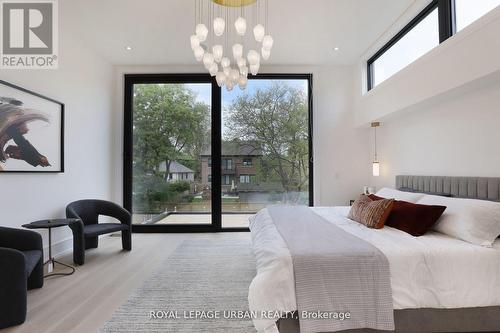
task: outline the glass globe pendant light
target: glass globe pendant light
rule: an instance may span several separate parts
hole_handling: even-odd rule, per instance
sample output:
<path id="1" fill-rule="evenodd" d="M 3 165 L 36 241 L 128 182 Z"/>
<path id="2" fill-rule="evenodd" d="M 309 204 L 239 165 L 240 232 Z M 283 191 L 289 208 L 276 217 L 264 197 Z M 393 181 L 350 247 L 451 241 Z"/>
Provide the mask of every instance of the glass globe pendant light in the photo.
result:
<path id="1" fill-rule="evenodd" d="M 209 69 L 209 72 L 212 77 L 216 76 L 216 75 L 218 72 L 218 67 L 217 63 L 213 62 Z"/>
<path id="2" fill-rule="evenodd" d="M 208 30 L 205 24 L 204 24 L 201 23 L 196 26 L 196 34 L 200 42 L 204 42 L 207 38 L 208 34 Z"/>
<path id="3" fill-rule="evenodd" d="M 212 51 L 214 56 L 214 60 L 219 63 L 221 62 L 223 55 L 223 49 L 222 45 L 215 45 L 214 47 L 213 45 Z"/>
<path id="4" fill-rule="evenodd" d="M 246 60 L 245 58 L 241 56 L 238 60 L 237 58 L 237 62 L 238 68 L 241 68 L 246 66 Z"/>
<path id="5" fill-rule="evenodd" d="M 271 51 L 267 49 L 266 50 L 263 46 L 261 50 L 262 57 L 264 60 L 268 60 L 270 58 L 271 52 Z"/>
<path id="6" fill-rule="evenodd" d="M 240 89 L 244 90 L 246 88 L 248 81 L 248 79 L 246 75 L 240 75 L 238 79 L 238 84 L 240 88 Z"/>
<path id="7" fill-rule="evenodd" d="M 224 68 L 226 68 L 230 66 L 230 62 L 229 58 L 225 57 L 223 58 L 222 58 L 221 62 L 221 66 Z"/>
<path id="8" fill-rule="evenodd" d="M 258 24 L 254 27 L 253 31 L 255 40 L 258 42 L 262 42 L 265 34 L 265 29 L 263 25 L 262 24 Z"/>
<path id="9" fill-rule="evenodd" d="M 250 50 L 248 53 L 247 58 L 250 65 L 254 65 L 258 63 L 260 59 L 260 54 L 256 51 L 254 50 Z"/>
<path id="10" fill-rule="evenodd" d="M 226 80 L 226 76 L 224 72 L 217 72 L 216 77 L 216 81 L 219 87 L 221 87 L 225 84 Z"/>
<path id="11" fill-rule="evenodd" d="M 265 36 L 264 37 L 262 43 L 264 49 L 271 50 L 272 46 L 273 48 L 274 41 L 272 37 L 273 36 L 267 35 Z"/>
<path id="12" fill-rule="evenodd" d="M 234 59 L 237 60 L 243 57 L 243 45 L 239 44 L 234 44 L 232 48 L 233 54 Z"/>
<path id="13" fill-rule="evenodd" d="M 240 15 L 235 22 L 235 28 L 238 35 L 243 36 L 244 36 L 246 32 L 247 26 L 246 20 L 242 17 Z"/>
<path id="14" fill-rule="evenodd" d="M 240 69 L 240 74 L 243 76 L 247 77 L 248 75 L 248 67 L 246 66 L 242 67 Z"/>
<path id="15" fill-rule="evenodd" d="M 250 70 L 251 74 L 255 76 L 256 75 L 257 75 L 260 68 L 260 64 L 258 63 L 256 64 L 254 64 L 250 65 Z"/>
<path id="16" fill-rule="evenodd" d="M 240 75 L 239 71 L 235 69 L 231 69 L 230 72 L 230 76 L 229 76 L 231 80 L 231 81 L 236 82 L 238 79 Z"/>
<path id="17" fill-rule="evenodd" d="M 223 35 L 225 28 L 225 22 L 223 18 L 219 17 L 218 17 L 214 19 L 213 24 L 213 30 L 215 35 L 219 37 Z"/>
<path id="18" fill-rule="evenodd" d="M 203 60 L 204 53 L 205 53 L 204 49 L 200 46 L 197 46 L 194 50 L 194 54 L 197 61 L 199 62 Z"/>
<path id="19" fill-rule="evenodd" d="M 196 47 L 200 46 L 200 42 L 196 34 L 190 37 L 191 47 L 193 51 L 194 51 Z"/>
<path id="20" fill-rule="evenodd" d="M 206 69 L 209 70 L 212 65 L 214 62 L 214 56 L 210 53 L 208 52 L 204 54 L 203 58 L 203 62 Z"/>

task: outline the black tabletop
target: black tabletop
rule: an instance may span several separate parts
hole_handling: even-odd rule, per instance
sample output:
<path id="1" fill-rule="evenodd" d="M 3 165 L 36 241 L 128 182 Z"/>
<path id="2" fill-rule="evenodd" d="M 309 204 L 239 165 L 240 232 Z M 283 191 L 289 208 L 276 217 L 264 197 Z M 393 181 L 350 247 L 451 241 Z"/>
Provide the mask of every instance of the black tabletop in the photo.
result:
<path id="1" fill-rule="evenodd" d="M 77 219 L 70 218 L 68 219 L 50 219 L 37 221 L 27 224 L 22 225 L 23 227 L 28 229 L 53 228 L 57 227 L 66 226 L 73 222 L 75 222 L 79 220 Z"/>

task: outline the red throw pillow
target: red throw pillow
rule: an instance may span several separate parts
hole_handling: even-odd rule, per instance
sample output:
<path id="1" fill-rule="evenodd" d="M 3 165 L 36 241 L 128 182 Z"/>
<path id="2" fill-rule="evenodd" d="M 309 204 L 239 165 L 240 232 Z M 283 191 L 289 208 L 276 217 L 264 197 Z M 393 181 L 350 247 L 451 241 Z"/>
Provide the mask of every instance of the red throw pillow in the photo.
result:
<path id="1" fill-rule="evenodd" d="M 426 205 L 417 204 L 404 201 L 395 200 L 392 210 L 384 225 L 393 227 L 408 233 L 414 236 L 422 236 L 436 223 L 446 209 L 446 206 Z M 373 200 L 381 200 L 385 199 L 372 194 L 368 197 Z"/>

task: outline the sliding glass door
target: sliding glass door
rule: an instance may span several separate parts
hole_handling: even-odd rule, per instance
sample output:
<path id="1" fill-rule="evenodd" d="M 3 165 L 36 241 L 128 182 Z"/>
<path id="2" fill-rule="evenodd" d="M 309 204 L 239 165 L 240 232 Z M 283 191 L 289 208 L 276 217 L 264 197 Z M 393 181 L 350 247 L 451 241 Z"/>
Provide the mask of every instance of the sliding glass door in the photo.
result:
<path id="1" fill-rule="evenodd" d="M 312 205 L 312 127 L 311 116 L 312 112 L 311 79 L 310 75 L 260 75 L 250 80 L 246 90 L 235 89 L 231 92 L 219 88 L 211 77 L 206 75 L 125 75 L 124 173 L 124 206 L 133 213 L 134 232 L 186 232 L 248 229 L 248 217 L 269 204 L 289 204 Z"/>
<path id="2" fill-rule="evenodd" d="M 264 75 L 249 80 L 246 90 L 235 89 L 231 91 L 222 90 L 222 176 L 221 180 L 222 198 L 222 228 L 248 227 L 248 217 L 269 205 L 281 204 L 304 205 L 312 204 L 312 191 L 310 191 L 310 149 L 309 145 L 311 129 L 309 95 L 310 81 L 308 77 L 298 76 L 289 78 L 277 75 L 269 76 Z"/>
<path id="3" fill-rule="evenodd" d="M 203 75 L 131 75 L 126 77 L 125 106 L 125 130 L 124 201 L 126 208 L 133 212 L 133 226 L 155 227 L 168 226 L 181 230 L 186 225 L 203 230 L 213 230 L 212 211 L 213 188 L 202 180 L 207 156 L 211 155 L 212 139 L 213 82 L 210 78 Z"/>

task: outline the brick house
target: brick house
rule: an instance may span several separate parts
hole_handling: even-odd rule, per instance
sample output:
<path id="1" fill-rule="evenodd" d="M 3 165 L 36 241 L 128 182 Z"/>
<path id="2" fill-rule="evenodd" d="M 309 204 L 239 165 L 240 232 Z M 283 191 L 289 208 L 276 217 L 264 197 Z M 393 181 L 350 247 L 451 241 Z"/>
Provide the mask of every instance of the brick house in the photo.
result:
<path id="1" fill-rule="evenodd" d="M 247 187 L 256 181 L 257 168 L 261 161 L 262 151 L 259 143 L 253 142 L 234 140 L 236 141 L 223 141 L 222 144 L 221 176 L 222 192 L 225 193 L 235 190 L 242 185 Z M 201 169 L 202 186 L 211 186 L 212 181 L 211 176 L 212 174 L 211 153 L 208 148 L 201 155 L 202 168 Z"/>

